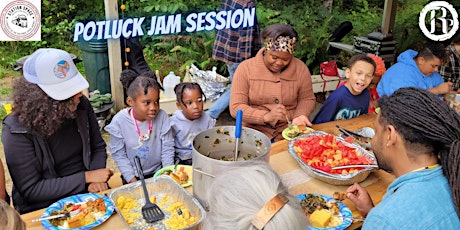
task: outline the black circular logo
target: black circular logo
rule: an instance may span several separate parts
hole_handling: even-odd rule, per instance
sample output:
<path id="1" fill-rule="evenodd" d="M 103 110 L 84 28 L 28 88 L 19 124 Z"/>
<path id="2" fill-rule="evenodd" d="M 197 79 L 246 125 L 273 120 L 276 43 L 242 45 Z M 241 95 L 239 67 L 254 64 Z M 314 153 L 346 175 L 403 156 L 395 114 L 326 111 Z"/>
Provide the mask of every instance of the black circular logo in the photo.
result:
<path id="1" fill-rule="evenodd" d="M 1 27 L 5 34 L 10 38 L 14 40 L 26 40 L 32 37 L 36 34 L 40 27 L 40 14 L 37 8 L 31 3 L 27 1 L 13 1 L 5 6 L 1 14 Z"/>

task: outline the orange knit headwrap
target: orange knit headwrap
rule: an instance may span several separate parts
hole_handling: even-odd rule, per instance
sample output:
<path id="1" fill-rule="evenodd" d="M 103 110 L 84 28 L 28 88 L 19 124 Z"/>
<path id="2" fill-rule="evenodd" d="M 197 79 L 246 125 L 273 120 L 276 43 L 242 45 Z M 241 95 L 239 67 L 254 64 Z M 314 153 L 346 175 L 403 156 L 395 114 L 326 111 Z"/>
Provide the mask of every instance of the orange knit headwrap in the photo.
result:
<path id="1" fill-rule="evenodd" d="M 384 61 L 378 56 L 377 56 L 373 54 L 366 54 L 373 59 L 376 64 L 376 67 L 374 75 L 382 77 L 386 70 Z"/>

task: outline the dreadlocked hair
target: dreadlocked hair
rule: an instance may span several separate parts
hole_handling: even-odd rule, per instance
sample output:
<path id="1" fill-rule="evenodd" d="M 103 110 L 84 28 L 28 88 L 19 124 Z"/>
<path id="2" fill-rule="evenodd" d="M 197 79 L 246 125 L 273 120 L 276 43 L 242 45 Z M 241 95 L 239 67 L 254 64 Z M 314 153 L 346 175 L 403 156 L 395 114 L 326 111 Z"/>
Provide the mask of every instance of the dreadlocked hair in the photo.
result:
<path id="1" fill-rule="evenodd" d="M 13 83 L 13 106 L 12 115 L 17 116 L 19 121 L 25 125 L 31 131 L 43 136 L 49 136 L 58 130 L 66 119 L 72 119 L 76 117 L 76 113 L 70 110 L 70 106 L 74 105 L 73 97 L 59 101 L 50 97 L 37 85 L 29 82 L 23 77 L 21 77 Z"/>
<path id="2" fill-rule="evenodd" d="M 385 125 L 392 124 L 409 145 L 417 145 L 426 147 L 432 154 L 436 155 L 439 160 L 452 192 L 453 198 L 457 213 L 460 216 L 460 140 L 460 116 L 452 109 L 447 104 L 442 102 L 437 96 L 427 91 L 411 87 L 409 88 L 402 88 L 394 92 L 390 97 L 384 96 L 378 100 L 381 111 L 379 122 Z"/>
<path id="3" fill-rule="evenodd" d="M 163 89 L 159 83 L 157 82 L 155 74 L 152 72 L 145 72 L 140 74 L 130 69 L 126 69 L 122 71 L 120 76 L 120 80 L 128 96 L 135 100 L 137 96 L 142 92 L 145 96 L 147 93 L 149 88 L 151 87 L 159 91 Z"/>
<path id="4" fill-rule="evenodd" d="M 200 93 L 204 98 L 204 102 L 206 102 L 206 97 L 199 84 L 194 82 L 184 82 L 178 84 L 174 87 L 174 91 L 176 95 L 176 100 L 181 104 L 185 106 L 186 106 L 184 102 L 183 101 L 183 93 L 185 89 L 190 89 L 190 90 L 194 89 L 198 89 Z"/>

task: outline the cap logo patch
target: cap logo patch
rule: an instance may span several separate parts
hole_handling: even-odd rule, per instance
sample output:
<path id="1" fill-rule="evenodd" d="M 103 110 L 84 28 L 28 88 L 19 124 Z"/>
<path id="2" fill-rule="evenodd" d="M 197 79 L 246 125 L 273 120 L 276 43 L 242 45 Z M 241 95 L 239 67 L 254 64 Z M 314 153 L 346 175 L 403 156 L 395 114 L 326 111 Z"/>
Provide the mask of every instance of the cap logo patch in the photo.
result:
<path id="1" fill-rule="evenodd" d="M 70 69 L 70 64 L 65 60 L 60 60 L 56 65 L 54 69 L 54 73 L 56 77 L 61 78 L 65 78 L 67 75 Z"/>

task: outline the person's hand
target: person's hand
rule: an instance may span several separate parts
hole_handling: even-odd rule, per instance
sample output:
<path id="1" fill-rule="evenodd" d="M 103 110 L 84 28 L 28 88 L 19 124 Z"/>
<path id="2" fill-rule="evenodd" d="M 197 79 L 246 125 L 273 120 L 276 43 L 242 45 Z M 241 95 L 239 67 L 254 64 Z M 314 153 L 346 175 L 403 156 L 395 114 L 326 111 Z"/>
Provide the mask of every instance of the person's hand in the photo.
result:
<path id="1" fill-rule="evenodd" d="M 438 85 L 438 86 L 431 89 L 429 91 L 435 94 L 444 94 L 449 93 L 452 89 L 453 82 L 445 82 Z"/>
<path id="2" fill-rule="evenodd" d="M 280 104 L 279 104 L 275 106 L 271 111 L 264 115 L 264 122 L 270 124 L 271 126 L 275 126 L 278 121 L 285 121 L 286 119 L 286 110 L 284 106 Z"/>
<path id="3" fill-rule="evenodd" d="M 371 198 L 366 190 L 362 187 L 359 184 L 355 183 L 347 189 L 347 198 L 351 200 L 355 205 L 358 210 L 359 211 L 360 211 L 363 216 L 367 216 L 369 212 L 374 206 L 374 205 Z"/>
<path id="4" fill-rule="evenodd" d="M 134 177 L 127 183 L 132 183 L 137 181 L 137 179 L 138 178 Z"/>
<path id="5" fill-rule="evenodd" d="M 104 169 L 99 169 L 85 172 L 85 177 L 86 183 L 104 183 L 108 181 L 113 174 L 112 170 L 111 170 L 107 168 L 102 168 Z"/>
<path id="6" fill-rule="evenodd" d="M 300 115 L 302 116 L 299 116 L 293 119 L 292 124 L 293 125 L 301 125 L 312 126 L 312 124 L 309 120 L 305 115 Z"/>
<path id="7" fill-rule="evenodd" d="M 99 183 L 90 183 L 88 187 L 88 192 L 92 193 L 96 193 L 104 191 L 109 189 L 109 187 L 107 183 L 97 182 Z"/>

